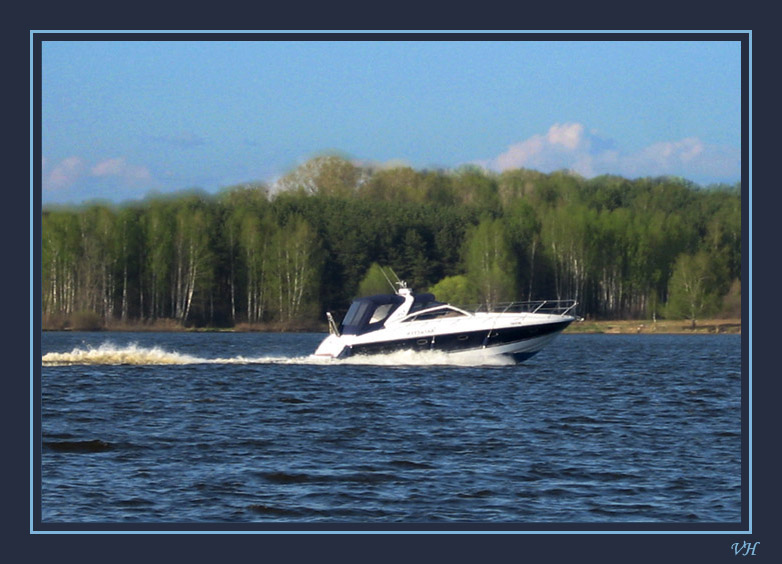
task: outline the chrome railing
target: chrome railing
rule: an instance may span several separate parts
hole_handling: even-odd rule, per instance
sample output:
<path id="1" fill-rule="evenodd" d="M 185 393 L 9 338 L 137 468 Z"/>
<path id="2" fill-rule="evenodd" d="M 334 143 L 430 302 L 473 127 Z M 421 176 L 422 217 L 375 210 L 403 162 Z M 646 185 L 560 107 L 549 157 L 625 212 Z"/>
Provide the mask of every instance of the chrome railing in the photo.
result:
<path id="1" fill-rule="evenodd" d="M 573 311 L 577 304 L 577 300 L 535 300 L 531 301 L 526 301 L 508 302 L 493 304 L 489 304 L 483 303 L 479 305 L 459 306 L 463 310 L 473 313 L 535 313 L 564 316 L 569 314 L 574 317 L 577 317 Z"/>

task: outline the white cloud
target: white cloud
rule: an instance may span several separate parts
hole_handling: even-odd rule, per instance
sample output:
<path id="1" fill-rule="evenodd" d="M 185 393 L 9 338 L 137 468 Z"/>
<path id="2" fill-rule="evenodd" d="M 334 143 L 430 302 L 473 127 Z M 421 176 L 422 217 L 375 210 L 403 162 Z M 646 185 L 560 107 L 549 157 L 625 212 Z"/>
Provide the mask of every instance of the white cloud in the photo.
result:
<path id="1" fill-rule="evenodd" d="M 148 181 L 151 179 L 151 174 L 146 167 L 131 165 L 127 163 L 125 158 L 113 158 L 105 160 L 93 166 L 91 170 L 91 174 L 96 177 L 111 176 L 118 177 L 130 183 L 134 183 Z"/>
<path id="2" fill-rule="evenodd" d="M 43 191 L 49 193 L 52 197 L 56 191 L 60 199 L 75 190 L 95 190 L 95 179 L 113 180 L 111 189 L 107 186 L 104 190 L 122 190 L 126 188 L 150 188 L 156 185 L 150 171 L 147 167 L 130 164 L 124 157 L 112 158 L 101 161 L 91 166 L 78 156 L 72 156 L 55 163 L 51 163 L 50 159 L 43 157 L 41 163 L 42 169 Z"/>
<path id="3" fill-rule="evenodd" d="M 492 160 L 481 163 L 486 167 L 497 170 L 503 170 L 515 168 L 533 168 L 545 171 L 549 171 L 562 168 L 569 168 L 586 175 L 591 174 L 590 140 L 586 133 L 583 125 L 576 123 L 554 124 L 546 134 L 535 135 L 519 143 L 513 145 L 505 152 Z"/>
<path id="4" fill-rule="evenodd" d="M 617 174 L 630 177 L 670 175 L 682 176 L 698 182 L 735 181 L 740 177 L 740 149 L 709 145 L 694 137 L 656 143 L 646 147 L 634 153 L 623 153 L 615 149 L 612 142 L 586 130 L 581 123 L 554 124 L 545 134 L 538 134 L 511 146 L 503 153 L 492 159 L 477 162 L 483 167 L 498 171 L 516 168 L 531 168 L 546 172 L 561 169 L 568 169 L 587 177 L 603 174 Z"/>
<path id="5" fill-rule="evenodd" d="M 584 137 L 584 126 L 577 123 L 569 124 L 556 124 L 552 126 L 546 136 L 547 141 L 553 145 L 561 145 L 568 149 L 573 150 L 578 148 L 583 143 Z"/>
<path id="6" fill-rule="evenodd" d="M 125 165 L 125 159 L 121 158 L 114 158 L 103 161 L 92 167 L 91 172 L 93 176 L 116 176 L 120 174 Z"/>
<path id="7" fill-rule="evenodd" d="M 653 163 L 657 163 L 661 166 L 669 166 L 673 164 L 688 163 L 704 152 L 704 145 L 698 138 L 688 138 L 679 141 L 671 142 L 663 142 L 654 144 L 644 149 L 639 155 L 639 160 Z"/>
<path id="8" fill-rule="evenodd" d="M 60 190 L 69 188 L 72 185 L 83 175 L 85 167 L 83 160 L 76 156 L 72 156 L 63 160 L 46 173 L 43 178 L 43 186 L 44 190 Z M 45 158 L 42 164 L 45 173 L 48 162 Z"/>

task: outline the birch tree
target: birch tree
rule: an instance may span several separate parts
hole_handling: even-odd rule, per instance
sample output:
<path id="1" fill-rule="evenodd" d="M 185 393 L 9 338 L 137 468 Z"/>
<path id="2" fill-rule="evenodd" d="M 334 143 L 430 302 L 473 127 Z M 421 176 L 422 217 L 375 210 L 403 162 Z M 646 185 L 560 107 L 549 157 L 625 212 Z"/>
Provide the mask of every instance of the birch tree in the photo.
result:
<path id="1" fill-rule="evenodd" d="M 368 176 L 366 171 L 341 157 L 332 155 L 314 157 L 304 163 L 278 181 L 277 189 L 287 191 L 299 191 L 305 194 L 318 194 L 345 197 L 355 193 L 356 189 L 364 182 Z"/>
<path id="2" fill-rule="evenodd" d="M 252 184 L 233 188 L 223 194 L 221 199 L 226 215 L 223 227 L 228 255 L 230 305 L 231 321 L 236 322 L 238 302 L 242 301 L 242 309 L 248 322 L 255 323 L 263 319 L 265 308 L 265 267 L 267 256 L 266 246 L 268 242 L 268 192 L 264 184 Z"/>
<path id="3" fill-rule="evenodd" d="M 275 229 L 269 240 L 268 249 L 268 263 L 269 281 L 271 292 L 269 298 L 274 304 L 278 318 L 284 322 L 297 319 L 307 298 L 314 297 L 314 290 L 318 287 L 320 267 L 317 240 L 314 230 L 303 218 L 295 216 L 286 224 Z"/>
<path id="4" fill-rule="evenodd" d="M 719 265 L 713 261 L 706 252 L 702 251 L 695 254 L 683 254 L 678 257 L 669 284 L 669 299 L 667 305 L 666 312 L 669 317 L 687 319 L 691 321 L 691 327 L 695 329 L 697 319 L 703 315 L 712 313 L 718 309 L 720 302 L 720 296 L 718 292 L 719 274 L 715 268 Z"/>
<path id="5" fill-rule="evenodd" d="M 465 259 L 466 275 L 472 286 L 476 289 L 478 298 L 489 309 L 501 302 L 510 300 L 516 297 L 514 281 L 515 263 L 508 244 L 506 231 L 501 220 L 484 219 L 468 233 L 465 245 Z"/>
<path id="6" fill-rule="evenodd" d="M 536 261 L 538 257 L 541 244 L 541 231 L 542 225 L 536 210 L 525 200 L 517 200 L 506 213 L 510 241 L 515 255 L 519 258 L 517 266 L 519 270 L 517 277 L 519 281 L 525 281 L 526 293 L 526 300 L 532 300 L 536 281 L 535 276 L 537 265 Z"/>
<path id="7" fill-rule="evenodd" d="M 78 214 L 70 211 L 58 211 L 54 212 L 45 212 L 42 217 L 42 307 L 45 314 L 61 316 L 67 316 L 74 312 L 77 286 L 77 277 L 79 249 L 79 235 Z"/>
<path id="8" fill-rule="evenodd" d="M 582 300 L 587 284 L 588 268 L 592 260 L 597 212 L 579 204 L 571 204 L 558 207 L 548 212 L 543 223 L 542 236 L 553 263 L 557 299 L 569 299 Z"/>
<path id="9" fill-rule="evenodd" d="M 142 304 L 147 303 L 149 318 L 154 319 L 166 316 L 167 312 L 172 312 L 170 299 L 171 273 L 173 261 L 173 252 L 175 225 L 172 205 L 162 200 L 152 200 L 142 217 L 143 227 L 144 251 L 145 276 L 142 282 L 141 295 L 140 300 Z"/>
<path id="10" fill-rule="evenodd" d="M 268 252 L 269 239 L 271 235 L 271 229 L 267 222 L 263 226 L 261 217 L 257 214 L 249 213 L 243 215 L 239 235 L 240 247 L 242 248 L 246 275 L 245 285 L 246 289 L 246 309 L 247 321 L 252 323 L 262 321 L 266 304 Z"/>
<path id="11" fill-rule="evenodd" d="M 173 274 L 172 296 L 174 317 L 183 324 L 188 320 L 196 290 L 203 290 L 206 294 L 213 279 L 210 239 L 211 218 L 208 210 L 197 199 L 184 204 L 176 213 L 176 229 L 174 239 Z"/>

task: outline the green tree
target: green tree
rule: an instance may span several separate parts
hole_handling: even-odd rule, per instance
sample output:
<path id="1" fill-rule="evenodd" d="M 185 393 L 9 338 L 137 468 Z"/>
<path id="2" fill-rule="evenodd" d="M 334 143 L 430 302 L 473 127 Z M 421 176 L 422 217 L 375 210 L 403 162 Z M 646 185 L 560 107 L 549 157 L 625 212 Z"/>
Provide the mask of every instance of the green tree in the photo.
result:
<path id="1" fill-rule="evenodd" d="M 402 242 L 402 251 L 401 256 L 403 263 L 400 267 L 400 276 L 407 282 L 410 287 L 414 289 L 426 287 L 429 283 L 431 266 L 428 249 L 432 246 L 426 242 L 425 235 L 422 235 L 423 228 L 416 229 L 410 228 L 405 231 Z"/>
<path id="2" fill-rule="evenodd" d="M 214 260 L 210 238 L 213 222 L 212 209 L 201 198 L 194 196 L 182 201 L 175 215 L 174 249 L 173 260 L 173 315 L 182 324 L 187 323 L 197 291 L 207 296 L 214 280 Z"/>
<path id="3" fill-rule="evenodd" d="M 470 281 L 466 275 L 447 276 L 429 288 L 429 292 L 433 293 L 438 300 L 462 306 L 476 304 L 479 300 L 477 293 L 476 288 L 471 285 Z"/>
<path id="4" fill-rule="evenodd" d="M 227 264 L 230 305 L 229 309 L 231 320 L 235 322 L 240 307 L 249 323 L 256 323 L 263 320 L 266 304 L 266 280 L 267 246 L 272 222 L 267 190 L 263 183 L 234 187 L 222 193 L 220 199 L 225 215 L 222 227 L 225 252 L 228 256 L 223 259 Z"/>
<path id="5" fill-rule="evenodd" d="M 366 171 L 354 165 L 346 159 L 335 155 L 327 155 L 313 158 L 305 162 L 280 180 L 278 184 L 279 189 L 286 191 L 298 191 L 308 194 L 318 193 L 323 195 L 346 196 L 353 194 L 357 188 L 365 179 Z"/>
<path id="6" fill-rule="evenodd" d="M 467 165 L 458 169 L 453 175 L 452 182 L 454 192 L 462 204 L 477 208 L 482 213 L 488 214 L 497 217 L 500 213 L 501 209 L 497 179 L 493 174 L 473 165 Z"/>
<path id="7" fill-rule="evenodd" d="M 259 239 L 255 233 L 255 227 L 245 223 L 252 223 L 252 218 L 266 217 L 269 206 L 268 199 L 268 188 L 263 184 L 256 183 L 231 187 L 223 191 L 218 197 L 223 213 L 223 221 L 221 227 L 224 250 L 223 260 L 227 265 L 230 320 L 235 323 L 241 300 L 246 299 L 245 310 L 248 322 L 260 321 L 263 313 L 263 300 L 260 294 L 263 286 L 260 264 L 257 255 L 263 255 Z"/>
<path id="8" fill-rule="evenodd" d="M 526 287 L 528 301 L 533 299 L 535 280 L 536 264 L 541 244 L 541 233 L 542 225 L 537 212 L 531 204 L 525 199 L 520 199 L 510 204 L 505 214 L 508 227 L 509 239 L 513 253 L 517 258 L 517 265 L 518 271 L 516 277 L 522 287 Z"/>
<path id="9" fill-rule="evenodd" d="M 371 173 L 366 181 L 359 186 L 359 195 L 374 202 L 422 202 L 426 195 L 425 191 L 419 188 L 420 178 L 419 174 L 410 167 L 396 167 L 382 169 Z"/>
<path id="10" fill-rule="evenodd" d="M 632 228 L 632 217 L 626 208 L 604 208 L 595 216 L 593 258 L 590 265 L 590 271 L 597 293 L 596 305 L 603 316 L 615 317 L 626 307 L 633 291 L 629 275 L 631 254 L 630 249 L 634 247 L 636 242 Z"/>
<path id="11" fill-rule="evenodd" d="M 300 318 L 318 304 L 336 312 L 345 308 L 374 264 L 389 265 L 415 289 L 437 287 L 461 301 L 556 297 L 578 299 L 583 314 L 617 318 L 636 317 L 665 311 L 681 313 L 687 268 L 676 258 L 683 254 L 710 263 L 705 302 L 730 292 L 733 313 L 740 308 L 742 200 L 739 186 L 701 188 L 684 180 L 668 178 L 626 179 L 607 175 L 589 180 L 567 172 L 544 173 L 520 168 L 497 175 L 473 166 L 455 171 L 360 167 L 345 159 L 333 156 L 313 158 L 284 178 L 272 193 L 262 184 L 247 184 L 226 189 L 216 198 L 190 191 L 149 198 L 124 209 L 104 204 L 42 211 L 42 307 L 49 326 L 65 327 L 76 314 L 103 324 L 113 319 L 148 321 L 173 318 L 184 324 L 223 323 Z"/>
<path id="12" fill-rule="evenodd" d="M 554 266 L 554 274 L 557 299 L 574 299 L 579 302 L 583 301 L 590 273 L 590 267 L 594 262 L 596 228 L 598 212 L 581 204 L 564 204 L 545 213 L 541 232 L 542 240 Z"/>
<path id="13" fill-rule="evenodd" d="M 44 314 L 65 318 L 74 312 L 76 299 L 80 232 L 77 213 L 70 210 L 58 210 L 42 213 L 42 305 Z"/>
<path id="14" fill-rule="evenodd" d="M 141 284 L 142 319 L 146 310 L 150 319 L 162 318 L 174 312 L 170 306 L 171 282 L 170 274 L 172 269 L 174 250 L 173 251 L 175 223 L 172 203 L 161 198 L 155 198 L 149 201 L 146 212 L 141 217 L 144 243 L 144 277 Z"/>
<path id="15" fill-rule="evenodd" d="M 123 322 L 127 322 L 131 316 L 132 304 L 136 304 L 140 293 L 138 288 L 141 247 L 140 214 L 138 207 L 125 206 L 117 215 L 118 259 L 119 275 L 121 279 L 120 300 L 120 318 Z"/>
<path id="16" fill-rule="evenodd" d="M 274 303 L 277 316 L 280 321 L 289 322 L 298 318 L 309 300 L 318 301 L 314 291 L 319 286 L 320 266 L 319 250 L 315 231 L 302 217 L 294 217 L 289 223 L 279 227 L 271 234 L 268 246 L 268 269 L 270 303 Z"/>
<path id="17" fill-rule="evenodd" d="M 80 296 L 78 309 L 98 314 L 104 323 L 114 316 L 114 297 L 116 279 L 115 274 L 119 251 L 118 244 L 119 239 L 114 212 L 106 205 L 92 205 L 80 214 L 81 249 L 79 270 L 80 278 Z"/>
<path id="18" fill-rule="evenodd" d="M 246 315 L 248 323 L 256 323 L 262 321 L 266 304 L 267 276 L 269 257 L 268 248 L 273 227 L 268 223 L 263 223 L 261 214 L 249 212 L 243 214 L 240 221 L 238 238 L 240 247 L 243 251 L 246 295 Z"/>
<path id="19" fill-rule="evenodd" d="M 389 284 L 389 280 L 393 282 L 394 278 L 392 274 L 377 263 L 373 262 L 359 284 L 358 292 L 358 296 L 368 296 L 372 295 L 393 293 L 396 289 Z"/>
<path id="20" fill-rule="evenodd" d="M 705 232 L 703 245 L 715 258 L 719 257 L 723 264 L 723 268 L 728 272 L 728 277 L 725 281 L 722 289 L 726 292 L 732 280 L 741 278 L 741 203 L 739 195 L 731 189 L 723 189 L 708 193 L 706 205 L 711 208 L 704 215 Z"/>
<path id="21" fill-rule="evenodd" d="M 715 263 L 707 252 L 701 251 L 695 254 L 682 254 L 677 258 L 669 284 L 666 313 L 668 317 L 689 319 L 693 328 L 695 328 L 697 319 L 701 317 L 716 312 L 720 305 L 720 296 L 717 290 L 719 282 L 719 275 L 714 271 Z"/>
<path id="22" fill-rule="evenodd" d="M 489 308 L 501 302 L 512 300 L 515 296 L 515 286 L 514 281 L 515 263 L 508 244 L 508 239 L 504 225 L 501 220 L 484 219 L 478 225 L 469 232 L 465 244 L 465 259 L 466 275 L 471 285 L 476 289 L 479 300 Z"/>
<path id="23" fill-rule="evenodd" d="M 535 192 L 536 186 L 540 185 L 545 177 L 543 173 L 528 169 L 509 169 L 500 174 L 498 180 L 498 196 L 504 209 L 508 209 L 518 202 L 528 200 Z"/>
<path id="24" fill-rule="evenodd" d="M 425 201 L 440 207 L 450 207 L 457 204 L 458 198 L 451 178 L 440 171 L 425 171 L 421 173 L 419 184 L 419 189 L 425 196 Z"/>

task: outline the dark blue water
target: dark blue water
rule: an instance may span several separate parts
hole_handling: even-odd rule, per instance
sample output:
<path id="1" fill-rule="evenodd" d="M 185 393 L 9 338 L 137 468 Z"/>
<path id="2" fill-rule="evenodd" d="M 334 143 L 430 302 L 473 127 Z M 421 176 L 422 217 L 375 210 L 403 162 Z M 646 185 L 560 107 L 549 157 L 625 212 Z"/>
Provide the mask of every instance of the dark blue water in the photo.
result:
<path id="1" fill-rule="evenodd" d="M 520 365 L 475 367 L 442 365 L 440 359 L 383 359 L 374 364 L 323 363 L 307 359 L 323 335 L 301 334 L 139 333 L 44 333 L 42 345 L 42 519 L 44 523 L 134 522 L 451 523 L 727 523 L 741 520 L 741 336 L 563 335 L 536 357 Z"/>

